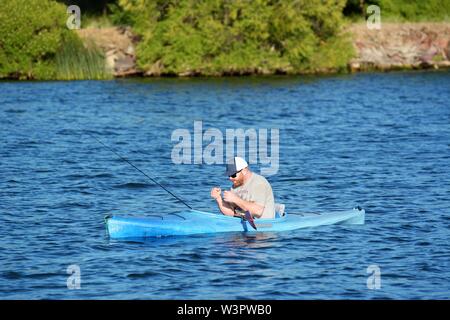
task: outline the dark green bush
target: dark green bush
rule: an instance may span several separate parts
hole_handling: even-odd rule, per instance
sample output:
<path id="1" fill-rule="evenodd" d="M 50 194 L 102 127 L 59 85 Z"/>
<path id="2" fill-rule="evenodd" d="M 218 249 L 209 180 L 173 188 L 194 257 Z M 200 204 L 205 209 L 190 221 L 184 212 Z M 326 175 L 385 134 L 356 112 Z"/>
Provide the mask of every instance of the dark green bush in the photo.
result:
<path id="1" fill-rule="evenodd" d="M 100 61 L 98 52 L 94 53 L 82 45 L 75 31 L 67 29 L 66 22 L 68 17 L 65 5 L 50 0 L 0 0 L 0 78 L 35 79 L 76 79 L 99 78 L 98 74 L 104 73 L 104 58 Z M 80 68 L 87 70 L 80 72 Z M 79 59 L 73 61 L 69 59 Z"/>
<path id="2" fill-rule="evenodd" d="M 49 1 L 25 0 L 0 0 L 0 77 L 36 78 L 40 78 L 44 79 L 53 78 L 55 74 L 54 59 L 56 53 L 61 44 L 61 40 L 63 36 L 66 17 L 65 6 Z"/>
<path id="3" fill-rule="evenodd" d="M 374 4 L 380 6 L 382 19 L 384 18 L 393 19 L 399 21 L 408 21 L 412 22 L 421 21 L 449 21 L 450 17 L 450 0 L 370 0 L 347 0 L 347 3 L 344 9 L 344 14 L 351 17 L 355 16 L 364 17 L 366 13 L 367 6 Z"/>
<path id="4" fill-rule="evenodd" d="M 156 63 L 163 66 L 163 72 L 168 74 L 191 73 L 211 74 L 259 72 L 273 73 L 278 71 L 291 73 L 312 71 L 320 69 L 339 69 L 346 65 L 353 52 L 351 44 L 340 32 L 343 22 L 342 11 L 346 0 L 328 0 L 322 1 L 300 0 L 296 1 L 266 0 L 241 1 L 217 0 L 204 1 L 188 0 L 169 1 L 147 0 L 136 1 L 130 0 L 119 0 L 120 6 L 135 17 L 134 29 L 144 37 L 137 49 L 139 66 L 148 71 Z M 338 51 L 334 51 L 331 45 L 339 47 Z"/>
<path id="5" fill-rule="evenodd" d="M 448 20 L 450 17 L 450 0 L 425 0 L 427 1 L 419 0 L 412 1 L 404 0 L 378 0 L 373 2 L 380 6 L 382 16 L 398 18 L 405 21 L 437 21 Z"/>

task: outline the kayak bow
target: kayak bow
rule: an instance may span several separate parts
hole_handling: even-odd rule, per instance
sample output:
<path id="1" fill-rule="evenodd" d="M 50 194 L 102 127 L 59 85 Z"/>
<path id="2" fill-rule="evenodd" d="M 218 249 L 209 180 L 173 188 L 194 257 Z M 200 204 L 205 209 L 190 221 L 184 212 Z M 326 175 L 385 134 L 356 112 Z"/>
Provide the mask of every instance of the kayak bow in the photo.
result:
<path id="1" fill-rule="evenodd" d="M 164 216 L 158 215 L 153 215 L 145 217 L 130 217 L 106 216 L 105 219 L 106 226 L 109 237 L 113 239 L 139 239 L 153 237 L 200 234 L 224 232 L 244 232 L 285 231 L 317 226 L 335 224 L 364 224 L 365 216 L 365 210 L 358 207 L 351 210 L 326 213 L 320 213 L 285 214 L 284 216 L 273 219 L 260 219 L 254 220 L 257 230 L 253 229 L 247 220 L 240 218 L 205 212 L 194 210 L 189 210 Z"/>

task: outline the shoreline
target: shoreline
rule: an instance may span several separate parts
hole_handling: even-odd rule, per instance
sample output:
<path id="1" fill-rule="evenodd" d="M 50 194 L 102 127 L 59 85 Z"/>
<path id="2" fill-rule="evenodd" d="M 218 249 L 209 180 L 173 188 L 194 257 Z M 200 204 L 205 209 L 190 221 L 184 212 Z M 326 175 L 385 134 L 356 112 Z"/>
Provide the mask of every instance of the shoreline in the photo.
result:
<path id="1" fill-rule="evenodd" d="M 326 78 L 331 77 L 340 77 L 361 75 L 368 74 L 394 74 L 409 73 L 413 74 L 424 73 L 433 73 L 450 72 L 450 67 L 446 68 L 440 68 L 436 69 L 432 68 L 408 69 L 394 69 L 382 70 L 376 69 L 366 70 L 362 70 L 351 72 L 323 73 L 314 73 L 304 74 L 300 73 L 296 74 L 263 74 L 233 75 L 224 75 L 220 76 L 208 75 L 182 76 L 139 76 L 134 75 L 118 77 L 113 77 L 109 79 L 80 79 L 68 80 L 48 79 L 44 80 L 40 79 L 32 79 L 20 80 L 12 78 L 1 78 L 0 83 L 29 82 L 35 82 L 39 83 L 44 82 L 65 82 L 96 81 L 105 82 L 127 80 L 143 81 L 160 80 L 208 80 L 247 79 L 260 80 L 269 79 L 280 80 L 285 79 L 285 80 L 303 77 L 303 79 L 322 77 Z"/>
<path id="2" fill-rule="evenodd" d="M 136 64 L 137 57 L 135 48 L 139 41 L 139 37 L 133 34 L 130 27 L 116 27 L 101 29 L 84 29 L 77 31 L 83 39 L 95 42 L 102 49 L 105 54 L 108 67 L 113 73 L 114 78 L 140 77 L 144 78 L 199 77 L 234 77 L 278 75 L 321 75 L 379 71 L 384 72 L 412 70 L 450 69 L 450 23 L 444 22 L 392 23 L 383 23 L 380 30 L 369 30 L 364 22 L 349 24 L 343 31 L 350 34 L 356 56 L 348 62 L 347 67 L 343 69 L 334 68 L 297 72 L 290 70 L 279 69 L 274 72 L 269 72 L 263 68 L 259 68 L 243 70 L 226 70 L 212 74 L 198 71 L 186 71 L 178 73 L 165 73 L 159 61 L 155 63 L 147 70 L 140 70 Z"/>
<path id="3" fill-rule="evenodd" d="M 348 62 L 346 68 L 333 68 L 294 72 L 288 69 L 280 69 L 270 72 L 262 67 L 237 70 L 225 70 L 214 73 L 207 73 L 195 70 L 188 70 L 177 73 L 164 72 L 164 66 L 158 61 L 146 70 L 140 69 L 137 64 L 136 47 L 141 39 L 138 35 L 135 35 L 130 27 L 87 28 L 76 30 L 79 37 L 86 43 L 93 43 L 103 52 L 107 71 L 112 74 L 112 79 L 135 78 L 199 78 L 247 77 L 252 76 L 260 77 L 271 76 L 303 76 L 349 74 L 364 72 L 385 72 L 431 70 L 450 70 L 450 22 L 428 22 L 382 23 L 380 30 L 369 30 L 363 22 L 348 24 L 342 31 L 349 34 L 356 56 Z M 13 77 L 7 77 L 0 80 L 20 80 Z M 51 79 L 48 81 L 62 81 L 57 79 Z"/>

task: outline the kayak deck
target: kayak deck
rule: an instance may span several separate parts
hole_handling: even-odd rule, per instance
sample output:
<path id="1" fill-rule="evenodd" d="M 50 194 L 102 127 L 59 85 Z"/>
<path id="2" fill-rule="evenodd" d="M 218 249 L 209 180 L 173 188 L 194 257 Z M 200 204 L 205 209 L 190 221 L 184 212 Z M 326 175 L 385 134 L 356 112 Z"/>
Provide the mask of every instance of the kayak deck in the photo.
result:
<path id="1" fill-rule="evenodd" d="M 351 210 L 326 213 L 311 213 L 289 214 L 273 219 L 255 219 L 257 230 L 254 230 L 247 221 L 241 218 L 222 215 L 194 210 L 185 211 L 166 215 L 151 215 L 144 217 L 129 217 L 109 216 L 105 217 L 106 226 L 109 237 L 113 239 L 137 239 L 141 238 L 197 234 L 227 232 L 245 232 L 286 231 L 323 225 L 338 224 L 364 224 L 365 216 L 365 210 L 358 207 Z"/>

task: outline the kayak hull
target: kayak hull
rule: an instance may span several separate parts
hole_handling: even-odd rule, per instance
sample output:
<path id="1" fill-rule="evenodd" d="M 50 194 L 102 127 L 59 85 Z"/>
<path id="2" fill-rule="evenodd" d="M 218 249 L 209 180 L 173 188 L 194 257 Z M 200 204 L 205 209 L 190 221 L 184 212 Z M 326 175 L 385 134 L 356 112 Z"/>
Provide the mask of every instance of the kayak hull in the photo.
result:
<path id="1" fill-rule="evenodd" d="M 153 215 L 145 217 L 130 217 L 108 216 L 105 219 L 108 234 L 111 239 L 138 239 L 154 237 L 173 236 L 211 233 L 226 232 L 273 232 L 294 230 L 303 228 L 334 224 L 364 224 L 365 216 L 365 209 L 355 208 L 351 210 L 317 214 L 318 213 L 286 214 L 285 216 L 273 219 L 255 219 L 257 230 L 253 229 L 248 222 L 240 218 L 193 210 L 162 216 Z"/>

